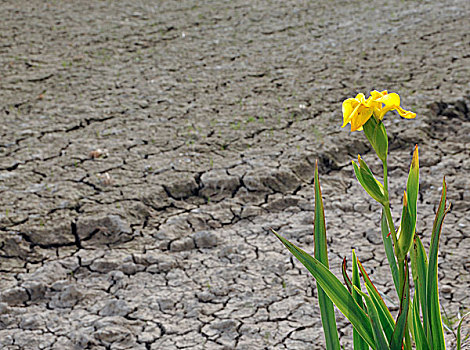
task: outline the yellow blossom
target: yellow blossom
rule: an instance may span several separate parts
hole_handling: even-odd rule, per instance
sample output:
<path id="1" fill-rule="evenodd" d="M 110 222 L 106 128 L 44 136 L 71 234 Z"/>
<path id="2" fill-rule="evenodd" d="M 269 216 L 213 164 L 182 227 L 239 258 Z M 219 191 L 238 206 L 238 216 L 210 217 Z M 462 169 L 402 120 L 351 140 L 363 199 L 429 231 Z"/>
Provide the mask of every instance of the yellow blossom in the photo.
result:
<path id="1" fill-rule="evenodd" d="M 350 123 L 351 125 L 351 131 L 362 130 L 362 127 L 369 119 L 373 115 L 381 121 L 386 113 L 391 110 L 396 110 L 403 118 L 414 118 L 416 114 L 405 110 L 400 107 L 400 99 L 397 93 L 393 93 L 389 94 L 386 90 L 381 92 L 375 90 L 370 93 L 371 96 L 366 100 L 364 94 L 360 93 L 354 98 L 345 99 L 342 106 L 343 114 L 343 127 Z"/>
<path id="2" fill-rule="evenodd" d="M 407 111 L 400 107 L 400 99 L 399 94 L 393 93 L 384 95 L 376 100 L 376 102 L 382 103 L 385 105 L 377 116 L 381 121 L 384 115 L 391 110 L 396 110 L 402 118 L 403 117 L 409 119 L 415 118 L 416 114 L 412 112 Z"/>

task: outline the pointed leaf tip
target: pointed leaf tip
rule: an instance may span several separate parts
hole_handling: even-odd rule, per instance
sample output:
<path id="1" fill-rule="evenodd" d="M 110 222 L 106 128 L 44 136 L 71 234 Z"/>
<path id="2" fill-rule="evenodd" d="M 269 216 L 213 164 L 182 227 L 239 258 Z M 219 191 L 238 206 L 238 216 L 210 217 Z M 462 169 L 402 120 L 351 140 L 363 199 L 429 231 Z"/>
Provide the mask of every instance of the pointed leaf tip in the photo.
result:
<path id="1" fill-rule="evenodd" d="M 417 168 L 419 165 L 418 145 L 415 145 L 415 147 L 412 160 L 412 168 Z"/>

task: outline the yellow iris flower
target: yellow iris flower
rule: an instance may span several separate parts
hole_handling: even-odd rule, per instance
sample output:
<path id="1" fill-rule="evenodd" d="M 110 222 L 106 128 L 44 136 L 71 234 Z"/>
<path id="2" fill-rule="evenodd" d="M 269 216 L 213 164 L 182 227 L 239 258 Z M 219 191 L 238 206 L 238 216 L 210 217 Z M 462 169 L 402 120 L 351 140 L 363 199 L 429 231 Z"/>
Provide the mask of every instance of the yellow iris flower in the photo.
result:
<path id="1" fill-rule="evenodd" d="M 382 120 L 384 116 L 388 111 L 395 110 L 403 117 L 409 119 L 413 118 L 417 115 L 413 112 L 407 111 L 400 107 L 400 98 L 398 94 L 394 93 L 389 94 L 386 90 L 381 92 L 375 90 L 370 93 L 371 96 L 366 100 L 364 94 L 360 93 L 354 98 L 345 99 L 342 106 L 343 116 L 343 128 L 349 123 L 351 124 L 351 131 L 362 130 L 362 127 L 369 119 L 373 114 L 377 119 Z"/>

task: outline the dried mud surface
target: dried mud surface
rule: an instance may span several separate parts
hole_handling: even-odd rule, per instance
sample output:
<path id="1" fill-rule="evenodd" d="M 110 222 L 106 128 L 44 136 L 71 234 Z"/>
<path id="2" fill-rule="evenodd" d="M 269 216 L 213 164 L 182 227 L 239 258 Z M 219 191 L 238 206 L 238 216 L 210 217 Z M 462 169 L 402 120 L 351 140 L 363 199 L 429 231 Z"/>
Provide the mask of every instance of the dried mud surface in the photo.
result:
<path id="1" fill-rule="evenodd" d="M 418 113 L 414 121 L 387 115 L 386 125 L 391 137 L 390 173 L 394 215 L 398 221 L 400 201 L 414 144 L 419 143 L 421 174 L 418 233 L 427 245 L 445 174 L 452 208 L 443 228 L 439 259 L 440 297 L 448 319 L 453 322 L 458 311 L 468 311 L 470 283 L 470 216 L 470 82 L 470 1 L 388 1 L 336 1 L 33 1 L 1 1 L 0 15 L 0 348 L 11 349 L 324 349 L 315 283 L 269 232 L 271 226 L 306 249 L 312 250 L 313 165 L 318 158 L 328 226 L 330 264 L 337 275 L 343 256 L 350 258 L 353 247 L 380 289 L 389 296 L 388 304 L 397 305 L 381 242 L 378 219 L 379 209 L 356 184 L 350 163 L 359 152 L 378 172 L 378 165 L 362 134 L 341 129 L 341 101 L 358 93 L 382 88 L 400 93 L 403 106 Z M 338 323 L 344 348 L 351 348 L 351 329 L 341 317 Z M 455 336 L 445 333 L 452 349 Z"/>

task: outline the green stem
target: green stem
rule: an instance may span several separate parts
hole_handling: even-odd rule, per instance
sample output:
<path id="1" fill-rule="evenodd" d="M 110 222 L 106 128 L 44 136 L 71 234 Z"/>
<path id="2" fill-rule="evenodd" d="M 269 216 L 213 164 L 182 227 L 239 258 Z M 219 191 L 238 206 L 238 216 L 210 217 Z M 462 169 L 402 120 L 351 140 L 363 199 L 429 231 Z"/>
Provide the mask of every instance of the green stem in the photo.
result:
<path id="1" fill-rule="evenodd" d="M 383 166 L 384 184 L 384 189 L 388 199 L 388 172 L 387 161 L 386 157 L 383 161 Z"/>
<path id="2" fill-rule="evenodd" d="M 398 295 L 401 301 L 401 299 L 402 295 L 405 276 L 405 268 L 404 261 L 402 260 L 398 260 L 398 265 L 399 283 L 400 287 Z"/>
<path id="3" fill-rule="evenodd" d="M 390 202 L 388 188 L 388 172 L 387 161 L 385 158 L 383 161 L 384 187 L 385 192 L 387 199 L 387 203 L 383 206 L 385 214 L 389 228 L 389 232 L 391 233 L 393 242 L 394 252 L 398 263 L 399 287 L 396 292 L 401 300 L 401 291 L 404 281 L 404 268 L 403 261 L 400 261 L 398 251 L 397 233 L 394 225 L 390 207 Z"/>
<path id="4" fill-rule="evenodd" d="M 397 239 L 397 233 L 395 229 L 391 212 L 390 206 L 390 202 L 388 188 L 388 172 L 387 159 L 383 159 L 383 168 L 384 186 L 385 194 L 387 198 L 387 202 L 384 206 L 384 210 L 387 220 L 390 231 L 392 235 L 393 243 L 395 251 L 395 254 L 398 260 L 398 253 L 397 248 L 398 250 Z"/>
<path id="5" fill-rule="evenodd" d="M 390 201 L 388 189 L 388 172 L 387 161 L 385 158 L 383 161 L 384 187 L 385 193 L 387 197 L 387 202 L 384 206 L 384 210 L 387 220 L 390 231 L 392 235 L 393 242 L 395 253 L 397 259 L 398 265 L 399 285 L 398 294 L 399 300 L 401 300 L 403 291 L 402 288 L 405 282 L 405 261 L 400 259 L 399 258 L 399 249 L 397 241 L 397 233 L 394 225 L 390 207 Z M 411 344 L 409 332 L 409 326 L 407 323 L 405 330 L 405 340 L 404 349 L 411 349 Z M 407 257 L 404 258 L 407 259 Z"/>
<path id="6" fill-rule="evenodd" d="M 395 254 L 398 260 L 398 248 L 397 237 L 397 233 L 395 229 L 393 221 L 389 203 L 388 202 L 385 206 L 384 204 L 384 210 L 387 220 L 390 231 L 392 235 L 393 242 L 395 250 Z"/>
<path id="7" fill-rule="evenodd" d="M 409 328 L 410 330 L 410 325 L 407 321 L 405 326 L 404 343 L 404 350 L 412 350 L 411 343 L 410 333 Z M 408 276 L 408 280 L 410 277 L 410 272 L 408 268 L 408 264 L 406 263 L 405 265 L 405 261 L 402 261 L 403 269 L 404 270 L 398 270 L 403 272 L 403 279 L 406 277 L 405 276 L 405 271 Z M 411 300 L 412 299 L 410 299 L 408 307 L 408 313 L 413 311 L 412 310 L 411 305 Z M 410 296 L 410 291 L 408 290 L 409 291 L 405 291 L 405 295 L 407 295 L 411 298 Z M 405 260 L 408 259 L 406 255 Z M 408 285 L 409 288 L 409 282 L 407 285 Z M 403 281 L 403 284 L 405 281 L 403 280 Z M 399 273 L 400 276 L 400 272 Z"/>

